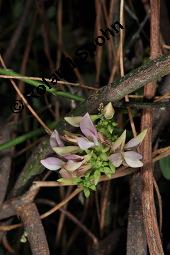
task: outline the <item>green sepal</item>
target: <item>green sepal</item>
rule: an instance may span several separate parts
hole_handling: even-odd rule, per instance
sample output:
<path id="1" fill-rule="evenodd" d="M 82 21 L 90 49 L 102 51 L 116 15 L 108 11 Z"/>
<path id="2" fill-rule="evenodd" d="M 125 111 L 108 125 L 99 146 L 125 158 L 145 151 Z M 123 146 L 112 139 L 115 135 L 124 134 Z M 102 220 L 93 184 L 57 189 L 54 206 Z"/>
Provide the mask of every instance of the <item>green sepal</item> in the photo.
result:
<path id="1" fill-rule="evenodd" d="M 90 195 L 90 190 L 88 188 L 84 188 L 84 189 L 83 191 L 85 196 L 87 199 Z"/>

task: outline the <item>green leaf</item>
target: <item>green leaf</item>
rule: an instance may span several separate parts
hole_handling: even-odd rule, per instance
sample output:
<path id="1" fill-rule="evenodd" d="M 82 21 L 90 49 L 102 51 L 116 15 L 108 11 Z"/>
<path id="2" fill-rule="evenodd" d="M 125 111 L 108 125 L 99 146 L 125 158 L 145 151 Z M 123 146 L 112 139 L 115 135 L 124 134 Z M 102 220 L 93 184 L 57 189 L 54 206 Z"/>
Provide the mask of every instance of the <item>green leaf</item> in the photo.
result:
<path id="1" fill-rule="evenodd" d="M 103 161 L 107 161 L 108 159 L 108 157 L 106 153 L 101 153 L 100 157 Z"/>
<path id="2" fill-rule="evenodd" d="M 111 169 L 112 173 L 115 173 L 116 168 L 115 167 L 110 161 L 109 164 L 109 165 Z"/>
<path id="3" fill-rule="evenodd" d="M 96 191 L 96 187 L 95 184 L 92 184 L 88 187 L 94 191 Z"/>
<path id="4" fill-rule="evenodd" d="M 90 190 L 88 188 L 84 188 L 84 191 L 83 189 L 85 197 L 88 198 L 90 195 Z"/>
<path id="5" fill-rule="evenodd" d="M 112 174 L 110 173 L 105 173 L 108 178 L 111 178 L 112 176 Z"/>
<path id="6" fill-rule="evenodd" d="M 100 171 L 95 171 L 94 176 L 93 174 L 95 185 L 97 184 L 99 180 L 101 175 Z"/>
<path id="7" fill-rule="evenodd" d="M 160 163 L 161 171 L 165 179 L 166 178 L 168 180 L 170 180 L 170 156 L 160 159 Z"/>
<path id="8" fill-rule="evenodd" d="M 104 172 L 106 175 L 107 176 L 110 178 L 111 178 L 113 172 L 111 171 L 113 170 L 108 167 L 105 167 L 104 170 Z"/>
<path id="9" fill-rule="evenodd" d="M 111 135 L 113 131 L 113 130 L 111 126 L 109 124 L 108 126 L 108 130 Z"/>

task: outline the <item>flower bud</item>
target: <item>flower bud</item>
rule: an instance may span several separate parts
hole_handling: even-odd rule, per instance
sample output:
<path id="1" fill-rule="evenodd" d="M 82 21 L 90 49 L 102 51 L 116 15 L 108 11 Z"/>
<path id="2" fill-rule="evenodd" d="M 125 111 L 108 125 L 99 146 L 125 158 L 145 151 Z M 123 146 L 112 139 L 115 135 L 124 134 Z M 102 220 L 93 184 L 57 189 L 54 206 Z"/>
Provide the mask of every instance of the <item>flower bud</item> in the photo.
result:
<path id="1" fill-rule="evenodd" d="M 110 102 L 104 107 L 103 112 L 103 114 L 106 119 L 111 119 L 113 116 L 115 112 L 111 102 Z"/>

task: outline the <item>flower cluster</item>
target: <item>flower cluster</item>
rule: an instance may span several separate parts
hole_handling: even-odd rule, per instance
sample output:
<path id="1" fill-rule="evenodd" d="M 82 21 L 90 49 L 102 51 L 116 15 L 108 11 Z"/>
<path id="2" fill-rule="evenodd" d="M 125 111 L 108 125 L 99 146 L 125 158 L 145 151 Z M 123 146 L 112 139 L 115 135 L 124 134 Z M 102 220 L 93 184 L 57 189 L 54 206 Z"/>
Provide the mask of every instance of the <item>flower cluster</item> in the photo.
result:
<path id="1" fill-rule="evenodd" d="M 137 147 L 143 140 L 146 134 L 146 130 L 142 131 L 138 136 L 132 139 L 127 143 L 125 143 L 126 139 L 126 130 L 118 137 L 119 130 L 116 123 L 113 120 L 114 110 L 111 103 L 109 103 L 102 109 L 100 114 L 90 116 L 88 112 L 84 116 L 70 117 L 66 117 L 65 120 L 73 126 L 79 128 L 80 132 L 76 134 L 65 131 L 62 137 L 59 134 L 55 129 L 50 138 L 50 144 L 56 155 L 41 160 L 41 163 L 48 169 L 53 171 L 58 170 L 61 177 L 63 177 L 57 181 L 66 182 L 72 184 L 76 184 L 83 187 L 84 192 L 87 198 L 90 194 L 90 190 L 95 190 L 101 175 L 104 174 L 110 177 L 115 173 L 116 168 L 122 164 L 134 168 L 141 167 L 143 164 L 141 160 L 142 156 L 137 151 Z M 92 122 L 97 121 L 96 125 Z"/>

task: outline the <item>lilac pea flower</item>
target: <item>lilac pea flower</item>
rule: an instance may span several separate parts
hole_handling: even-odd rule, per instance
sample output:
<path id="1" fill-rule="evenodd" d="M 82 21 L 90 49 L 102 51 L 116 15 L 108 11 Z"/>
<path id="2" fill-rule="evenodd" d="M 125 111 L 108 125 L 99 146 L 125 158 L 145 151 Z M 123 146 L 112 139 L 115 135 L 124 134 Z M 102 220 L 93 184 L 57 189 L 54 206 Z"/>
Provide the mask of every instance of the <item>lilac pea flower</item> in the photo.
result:
<path id="1" fill-rule="evenodd" d="M 126 129 L 122 134 L 116 141 L 112 146 L 112 150 L 116 151 L 115 152 L 109 156 L 109 159 L 115 167 L 119 167 L 122 164 L 126 166 L 128 165 L 129 166 L 133 168 L 142 167 L 143 165 L 143 163 L 139 160 L 142 159 L 142 155 L 135 151 L 137 146 L 142 142 L 146 134 L 147 130 L 143 130 L 139 135 L 132 139 L 126 144 L 125 145 L 126 135 Z"/>
<path id="2" fill-rule="evenodd" d="M 79 168 L 83 163 L 84 161 L 84 157 L 77 155 L 73 154 L 71 154 L 76 152 L 80 149 L 79 148 L 78 146 L 64 146 L 64 144 L 61 139 L 57 130 L 54 130 L 50 138 L 50 144 L 52 148 L 61 158 L 57 157 L 48 157 L 45 159 L 41 160 L 41 164 L 50 170 L 55 171 L 63 168 L 64 169 L 67 171 L 71 171 L 72 172 Z"/>
<path id="3" fill-rule="evenodd" d="M 62 177 L 67 179 L 70 178 L 76 177 L 78 172 L 75 171 L 79 169 L 82 170 L 82 166 L 85 161 L 84 157 L 76 155 L 69 155 L 64 158 L 68 160 L 66 161 L 65 161 L 55 157 L 49 157 L 45 159 L 41 160 L 41 164 L 46 167 L 46 168 L 50 170 L 55 171 L 60 169 L 60 171 L 59 172 Z"/>
<path id="4" fill-rule="evenodd" d="M 80 122 L 80 126 L 81 132 L 86 136 L 84 137 L 77 137 L 77 142 L 79 146 L 82 150 L 84 150 L 97 145 L 99 144 L 98 141 L 99 136 L 98 135 L 96 128 L 93 123 L 90 117 L 89 113 L 86 113 L 82 118 L 82 120 Z"/>
<path id="5" fill-rule="evenodd" d="M 75 153 L 79 151 L 79 147 L 77 146 L 64 146 L 64 144 L 59 135 L 58 131 L 56 130 L 55 129 L 50 137 L 50 144 L 53 150 L 59 155 L 64 157 L 65 155 L 69 155 L 73 153 Z"/>
<path id="6" fill-rule="evenodd" d="M 54 171 L 59 169 L 64 166 L 65 162 L 62 160 L 58 158 L 54 157 L 49 157 L 40 161 L 43 166 L 50 170 L 53 170 Z"/>
<path id="7" fill-rule="evenodd" d="M 68 136 L 68 139 L 74 141 L 76 140 L 76 142 L 82 150 L 84 150 L 97 145 L 99 144 L 98 141 L 99 136 L 98 135 L 97 131 L 91 119 L 95 120 L 99 118 L 99 115 L 93 115 L 90 117 L 89 113 L 86 113 L 83 117 L 79 116 L 75 117 L 65 117 L 66 122 L 75 127 L 80 127 L 80 128 L 82 132 L 85 136 L 77 137 L 76 136 L 71 138 L 71 137 Z"/>
<path id="8" fill-rule="evenodd" d="M 87 171 L 91 168 L 91 165 L 89 164 L 84 164 L 83 166 L 83 164 L 77 169 L 74 170 L 76 171 L 68 171 L 67 169 L 63 168 L 59 171 L 60 174 L 62 178 L 67 179 L 71 179 L 75 177 L 80 177 L 84 176 Z"/>
<path id="9" fill-rule="evenodd" d="M 50 144 L 52 148 L 55 147 L 63 147 L 64 145 L 64 144 L 60 138 L 59 134 L 57 130 L 54 130 L 50 137 Z"/>

